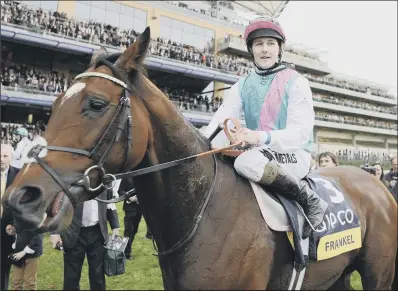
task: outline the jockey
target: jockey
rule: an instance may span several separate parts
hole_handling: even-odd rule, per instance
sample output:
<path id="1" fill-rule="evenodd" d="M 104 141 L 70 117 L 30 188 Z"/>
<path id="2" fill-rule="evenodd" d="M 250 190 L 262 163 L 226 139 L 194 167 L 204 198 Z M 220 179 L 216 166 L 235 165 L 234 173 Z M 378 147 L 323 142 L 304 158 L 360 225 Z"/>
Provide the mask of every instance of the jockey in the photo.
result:
<path id="1" fill-rule="evenodd" d="M 13 157 L 13 160 L 11 164 L 14 167 L 20 169 L 22 168 L 24 164 L 22 156 L 26 148 L 31 145 L 31 142 L 28 137 L 28 132 L 26 128 L 20 127 L 21 128 L 16 129 L 14 133 L 18 138 L 18 143 L 17 143 Z"/>
<path id="2" fill-rule="evenodd" d="M 312 93 L 307 80 L 296 71 L 286 67 L 282 63 L 282 56 L 286 39 L 283 29 L 275 19 L 261 18 L 251 22 L 246 29 L 244 35 L 248 51 L 254 59 L 254 69 L 231 87 L 227 97 L 213 117 L 204 134 L 208 138 L 224 120 L 231 117 L 239 118 L 241 109 L 245 114 L 246 127 L 237 131 L 233 129 L 235 142 L 242 142 L 253 146 L 250 150 L 246 151 L 236 158 L 234 166 L 238 173 L 251 181 L 275 188 L 288 199 L 293 199 L 300 204 L 313 228 L 317 227 L 322 222 L 328 204 L 307 186 L 301 183 L 301 179 L 307 175 L 310 168 L 313 132 L 315 115 L 313 108 Z M 308 237 L 312 229 L 306 224 L 302 238 Z"/>

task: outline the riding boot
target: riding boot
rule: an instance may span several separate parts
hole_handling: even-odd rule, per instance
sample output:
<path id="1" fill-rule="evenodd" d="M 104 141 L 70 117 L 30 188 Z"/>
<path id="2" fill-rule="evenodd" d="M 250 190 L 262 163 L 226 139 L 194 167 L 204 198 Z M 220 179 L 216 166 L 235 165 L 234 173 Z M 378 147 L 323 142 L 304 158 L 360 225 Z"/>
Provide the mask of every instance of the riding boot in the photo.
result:
<path id="1" fill-rule="evenodd" d="M 259 183 L 275 189 L 282 195 L 289 199 L 293 199 L 299 203 L 312 226 L 312 228 L 306 223 L 304 224 L 303 235 L 302 234 L 303 239 L 307 238 L 311 233 L 313 227 L 314 229 L 322 223 L 326 211 L 328 207 L 328 203 L 320 198 L 320 197 L 305 184 L 301 183 L 300 179 L 288 173 L 285 169 L 281 167 L 274 161 L 269 161 L 265 167 L 264 173 Z"/>

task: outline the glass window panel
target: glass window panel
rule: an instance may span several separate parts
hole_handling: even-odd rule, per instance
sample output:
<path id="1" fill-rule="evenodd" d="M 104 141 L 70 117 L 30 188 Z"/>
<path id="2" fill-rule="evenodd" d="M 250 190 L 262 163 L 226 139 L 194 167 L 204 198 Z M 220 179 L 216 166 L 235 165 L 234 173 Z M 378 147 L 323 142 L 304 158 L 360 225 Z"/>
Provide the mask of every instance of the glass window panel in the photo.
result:
<path id="1" fill-rule="evenodd" d="M 147 19 L 147 15 L 146 11 L 138 9 L 134 9 L 134 18 L 139 18 L 137 19 L 145 20 Z"/>
<path id="2" fill-rule="evenodd" d="M 193 34 L 194 30 L 193 25 L 188 23 L 185 23 L 184 29 L 183 30 L 192 34 Z"/>
<path id="3" fill-rule="evenodd" d="M 91 6 L 94 7 L 101 8 L 105 10 L 106 8 L 106 1 L 91 1 Z"/>
<path id="4" fill-rule="evenodd" d="M 179 44 L 182 42 L 182 31 L 178 29 L 172 28 L 171 30 L 171 34 L 172 40 L 176 41 L 178 45 Z"/>
<path id="5" fill-rule="evenodd" d="M 119 13 L 108 11 L 106 13 L 106 23 L 116 27 L 119 27 Z"/>
<path id="6" fill-rule="evenodd" d="M 199 36 L 203 36 L 204 33 L 203 28 L 198 26 L 194 25 L 194 34 L 198 35 Z"/>
<path id="7" fill-rule="evenodd" d="M 131 17 L 121 14 L 119 16 L 119 26 L 120 28 L 128 30 L 133 28 L 133 21 Z"/>
<path id="8" fill-rule="evenodd" d="M 120 6 L 120 4 L 113 1 L 106 1 L 106 10 L 109 11 L 120 13 L 121 4 Z"/>
<path id="9" fill-rule="evenodd" d="M 93 6 L 91 7 L 90 16 L 90 20 L 97 20 L 95 21 L 103 22 L 107 23 L 105 16 L 106 16 L 105 11 L 106 10 L 102 9 Z"/>
<path id="10" fill-rule="evenodd" d="M 214 31 L 209 29 L 205 29 L 205 36 L 210 38 L 210 39 L 214 37 Z"/>
<path id="11" fill-rule="evenodd" d="M 177 20 L 172 19 L 171 24 L 172 24 L 171 26 L 172 28 L 176 28 L 180 29 L 181 25 L 181 22 Z"/>
<path id="12" fill-rule="evenodd" d="M 90 14 L 90 6 L 87 5 L 79 2 L 76 3 L 75 18 L 78 20 L 89 20 Z"/>
<path id="13" fill-rule="evenodd" d="M 196 48 L 200 47 L 199 46 L 199 42 L 201 41 L 199 41 L 197 36 L 195 34 L 194 37 L 193 36 L 191 45 Z"/>
<path id="14" fill-rule="evenodd" d="M 163 27 L 171 27 L 171 19 L 167 17 L 161 16 L 160 19 L 160 26 Z"/>
<path id="15" fill-rule="evenodd" d="M 178 24 L 179 25 L 172 28 L 177 28 L 182 31 L 186 30 L 185 29 L 185 27 L 187 23 L 183 22 L 179 22 Z"/>
<path id="16" fill-rule="evenodd" d="M 131 18 L 133 18 L 134 14 L 134 8 L 126 5 L 121 5 L 120 13 L 130 17 Z"/>
<path id="17" fill-rule="evenodd" d="M 204 38 L 205 37 L 197 37 L 198 39 L 198 43 L 197 48 L 200 49 L 204 49 L 206 44 L 206 42 Z"/>
<path id="18" fill-rule="evenodd" d="M 194 46 L 194 40 L 193 40 L 194 38 L 192 34 L 188 33 L 183 33 L 183 43 L 189 45 Z"/>
<path id="19" fill-rule="evenodd" d="M 141 33 L 145 30 L 146 26 L 146 21 L 139 19 L 134 19 L 133 22 L 133 28 L 136 32 Z"/>
<path id="20" fill-rule="evenodd" d="M 161 26 L 160 29 L 160 37 L 163 38 L 170 39 L 171 29 L 170 27 L 165 26 Z"/>
<path id="21" fill-rule="evenodd" d="M 58 5 L 59 1 L 41 1 L 41 8 L 44 10 L 49 10 L 53 11 L 53 12 L 58 10 Z"/>

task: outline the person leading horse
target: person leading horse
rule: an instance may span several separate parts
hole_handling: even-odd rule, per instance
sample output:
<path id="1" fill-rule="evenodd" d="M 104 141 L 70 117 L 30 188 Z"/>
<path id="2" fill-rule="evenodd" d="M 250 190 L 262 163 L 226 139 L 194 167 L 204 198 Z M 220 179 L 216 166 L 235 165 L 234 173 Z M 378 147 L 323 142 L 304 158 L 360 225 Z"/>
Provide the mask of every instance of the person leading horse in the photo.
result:
<path id="1" fill-rule="evenodd" d="M 235 161 L 234 166 L 239 174 L 250 180 L 278 190 L 283 195 L 298 202 L 302 207 L 312 227 L 306 226 L 303 233 L 304 238 L 308 237 L 312 230 L 322 223 L 325 212 L 328 206 L 319 196 L 308 187 L 301 183 L 301 179 L 306 176 L 310 167 L 312 140 L 314 124 L 314 113 L 312 97 L 312 93 L 307 80 L 296 71 L 286 67 L 282 63 L 282 57 L 286 39 L 284 31 L 277 20 L 261 18 L 251 22 L 246 29 L 244 35 L 248 51 L 253 58 L 255 69 L 232 86 L 225 101 L 215 114 L 204 133 L 206 137 L 210 136 L 221 122 L 230 117 L 239 117 L 240 111 L 244 111 L 247 128 L 236 130 L 233 137 L 237 143 L 241 142 L 255 147 L 240 155 Z M 272 152 L 288 154 L 285 164 L 278 164 Z"/>

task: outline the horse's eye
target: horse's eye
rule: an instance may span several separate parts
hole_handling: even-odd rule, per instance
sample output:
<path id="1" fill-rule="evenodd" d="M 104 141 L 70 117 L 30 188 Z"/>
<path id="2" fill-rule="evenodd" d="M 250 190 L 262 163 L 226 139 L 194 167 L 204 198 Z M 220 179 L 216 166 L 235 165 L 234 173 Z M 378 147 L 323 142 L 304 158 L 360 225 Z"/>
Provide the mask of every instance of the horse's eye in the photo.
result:
<path id="1" fill-rule="evenodd" d="M 94 111 L 100 112 L 105 108 L 106 104 L 104 101 L 96 100 L 91 100 L 90 105 L 90 109 Z"/>

